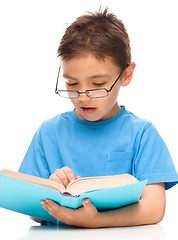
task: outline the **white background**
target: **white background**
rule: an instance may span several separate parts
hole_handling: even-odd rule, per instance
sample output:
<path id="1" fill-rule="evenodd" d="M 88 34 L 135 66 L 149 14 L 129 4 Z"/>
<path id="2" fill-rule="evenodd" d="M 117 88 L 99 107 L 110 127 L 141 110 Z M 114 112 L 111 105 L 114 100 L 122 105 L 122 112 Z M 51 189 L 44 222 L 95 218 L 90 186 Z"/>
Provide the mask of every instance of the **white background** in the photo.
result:
<path id="1" fill-rule="evenodd" d="M 178 62 L 177 58 L 178 54 L 178 35 L 177 26 L 178 20 L 176 0 L 151 0 L 147 1 L 139 0 L 112 0 L 108 1 L 102 0 L 79 1 L 43 0 L 0 0 L 0 169 L 5 168 L 17 171 L 35 132 L 42 121 L 65 111 L 72 110 L 73 107 L 69 100 L 60 99 L 54 92 L 59 62 L 56 52 L 61 38 L 67 26 L 77 17 L 85 13 L 85 11 L 97 11 L 102 3 L 103 8 L 108 6 L 110 12 L 115 13 L 124 23 L 130 36 L 132 51 L 132 59 L 137 65 L 135 71 L 134 77 L 130 86 L 123 88 L 118 99 L 119 104 L 125 105 L 127 109 L 133 112 L 139 116 L 144 117 L 152 121 L 165 141 L 169 149 L 175 165 L 178 171 L 178 142 L 177 138 L 178 134 L 178 115 L 177 111 L 178 95 L 178 77 L 177 72 Z M 178 211 L 175 199 L 177 196 L 178 187 L 177 186 L 167 192 L 169 216 Z M 3 211 L 4 215 L 7 213 Z"/>

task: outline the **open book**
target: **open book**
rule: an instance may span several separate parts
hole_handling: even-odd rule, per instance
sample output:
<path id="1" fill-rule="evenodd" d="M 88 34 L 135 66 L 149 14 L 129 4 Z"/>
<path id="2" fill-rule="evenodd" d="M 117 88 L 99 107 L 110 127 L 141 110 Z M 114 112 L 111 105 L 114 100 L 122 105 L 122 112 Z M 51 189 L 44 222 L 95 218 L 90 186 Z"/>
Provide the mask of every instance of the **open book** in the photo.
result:
<path id="1" fill-rule="evenodd" d="M 111 188 L 139 182 L 136 178 L 131 175 L 127 174 L 118 175 L 110 176 L 92 177 L 88 177 L 79 179 L 72 182 L 70 182 L 66 189 L 62 184 L 46 179 L 29 175 L 4 169 L 0 171 L 0 175 L 1 174 L 17 179 L 27 182 L 31 183 L 48 188 L 58 191 L 63 194 L 68 194 L 74 196 L 80 195 L 81 193 L 95 190 Z"/>
<path id="2" fill-rule="evenodd" d="M 8 170 L 5 169 L 0 171 L 0 207 L 15 211 L 56 223 L 56 220 L 46 211 L 41 206 L 40 201 L 42 200 L 51 199 L 63 206 L 73 208 L 81 207 L 83 199 L 89 198 L 98 210 L 106 210 L 120 207 L 137 202 L 138 202 L 140 198 L 147 181 L 139 182 L 136 178 L 129 174 L 116 175 L 112 176 L 90 177 L 79 179 L 72 182 L 68 185 L 66 189 L 60 184 L 47 179 L 37 177 Z"/>

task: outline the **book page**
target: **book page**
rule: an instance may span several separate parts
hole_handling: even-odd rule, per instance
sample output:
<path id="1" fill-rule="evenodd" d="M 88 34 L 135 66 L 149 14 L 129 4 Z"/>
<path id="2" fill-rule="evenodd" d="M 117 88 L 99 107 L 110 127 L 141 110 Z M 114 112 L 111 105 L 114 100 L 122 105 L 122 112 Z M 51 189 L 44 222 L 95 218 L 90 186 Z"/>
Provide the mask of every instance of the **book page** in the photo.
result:
<path id="1" fill-rule="evenodd" d="M 55 190 L 61 192 L 63 192 L 65 190 L 64 186 L 56 182 L 46 179 L 29 175 L 21 173 L 8 170 L 4 169 L 0 171 L 0 174 L 17 179 L 34 184 L 38 185 Z"/>
<path id="2" fill-rule="evenodd" d="M 67 189 L 69 192 L 70 193 L 75 196 L 81 194 L 81 193 L 96 190 L 103 189 L 115 187 L 122 186 L 134 183 L 139 182 L 136 178 L 129 174 L 123 174 L 119 175 L 110 176 L 94 177 L 89 177 L 76 180 L 68 185 Z"/>
<path id="3" fill-rule="evenodd" d="M 102 189 L 111 188 L 139 182 L 136 178 L 129 174 L 125 174 L 110 176 L 92 177 L 82 178 L 74 181 L 70 183 L 69 184 L 66 189 L 63 185 L 56 182 L 50 180 L 25 174 L 8 170 L 4 169 L 0 171 L 0 174 L 20 180 L 34 184 L 38 185 L 58 191 L 65 194 L 75 196 L 79 195 L 84 192 L 92 191 Z"/>

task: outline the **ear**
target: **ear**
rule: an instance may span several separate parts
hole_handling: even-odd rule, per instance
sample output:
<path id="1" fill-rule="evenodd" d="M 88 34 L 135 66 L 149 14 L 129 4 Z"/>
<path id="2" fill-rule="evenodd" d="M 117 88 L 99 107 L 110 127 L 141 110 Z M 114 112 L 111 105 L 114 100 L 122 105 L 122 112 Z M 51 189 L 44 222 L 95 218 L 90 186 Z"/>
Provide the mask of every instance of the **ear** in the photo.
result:
<path id="1" fill-rule="evenodd" d="M 132 62 L 131 62 L 127 68 L 125 72 L 125 75 L 123 79 L 122 86 L 125 87 L 123 86 L 128 86 L 130 83 L 133 76 L 134 69 L 136 65 L 136 63 Z"/>

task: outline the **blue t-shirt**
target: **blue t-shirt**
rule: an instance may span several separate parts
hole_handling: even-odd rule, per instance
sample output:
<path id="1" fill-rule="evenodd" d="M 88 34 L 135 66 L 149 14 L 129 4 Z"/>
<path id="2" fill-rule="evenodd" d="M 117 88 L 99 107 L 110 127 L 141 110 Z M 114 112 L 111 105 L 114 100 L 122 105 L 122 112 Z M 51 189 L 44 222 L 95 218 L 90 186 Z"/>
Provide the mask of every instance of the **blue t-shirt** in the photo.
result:
<path id="1" fill-rule="evenodd" d="M 122 105 L 122 109 L 119 114 L 112 118 L 104 121 L 94 122 L 85 121 L 80 119 L 76 116 L 74 111 L 67 112 L 52 118 L 43 122 L 35 134 L 30 146 L 20 167 L 19 172 L 48 179 L 57 169 L 67 166 L 73 170 L 75 176 L 80 175 L 81 177 L 96 176 L 112 175 L 128 173 L 134 175 L 139 181 L 148 179 L 148 184 L 165 182 L 165 188 L 168 189 L 175 185 L 178 181 L 178 176 L 168 150 L 164 142 L 152 123 L 145 119 L 140 118 L 128 111 Z"/>

